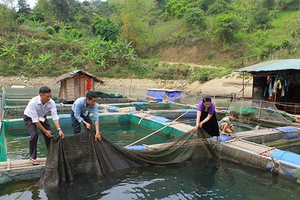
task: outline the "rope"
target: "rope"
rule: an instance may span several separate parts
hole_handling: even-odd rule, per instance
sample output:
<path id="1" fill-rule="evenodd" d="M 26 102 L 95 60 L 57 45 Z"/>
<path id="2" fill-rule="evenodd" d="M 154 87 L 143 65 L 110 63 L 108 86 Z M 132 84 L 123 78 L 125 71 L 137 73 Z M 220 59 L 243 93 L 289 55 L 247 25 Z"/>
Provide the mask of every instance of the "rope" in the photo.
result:
<path id="1" fill-rule="evenodd" d="M 280 162 L 277 162 L 284 154 L 288 152 L 289 151 L 286 151 L 284 152 L 275 160 L 272 156 L 271 159 L 273 163 L 273 165 L 271 171 L 272 173 L 276 171 L 274 170 L 277 170 L 280 166 Z"/>
<path id="2" fill-rule="evenodd" d="M 188 110 L 184 113 L 182 114 L 171 122 L 168 123 L 163 127 L 144 137 L 124 147 L 128 147 L 133 145 L 151 136 L 167 127 L 171 125 L 176 121 L 182 117 L 183 115 L 187 114 L 190 110 L 190 109 Z"/>
<path id="3" fill-rule="evenodd" d="M 138 123 L 139 125 L 143 119 L 148 116 L 146 112 L 146 115 L 142 116 Z M 145 113 L 143 110 L 140 112 Z"/>
<path id="4" fill-rule="evenodd" d="M 16 200 L 21 198 L 25 192 L 29 191 L 31 188 L 35 186 L 34 184 L 29 187 L 15 198 Z"/>

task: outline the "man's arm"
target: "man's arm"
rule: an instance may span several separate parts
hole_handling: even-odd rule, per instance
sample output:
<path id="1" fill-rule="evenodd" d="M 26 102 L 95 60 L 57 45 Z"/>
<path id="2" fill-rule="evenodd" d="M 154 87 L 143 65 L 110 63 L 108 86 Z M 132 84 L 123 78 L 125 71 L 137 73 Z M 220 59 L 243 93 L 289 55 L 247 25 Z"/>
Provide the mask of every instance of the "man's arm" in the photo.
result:
<path id="1" fill-rule="evenodd" d="M 50 138 L 54 136 L 53 135 L 51 131 L 44 128 L 40 122 L 39 121 L 34 123 L 36 124 L 36 125 L 38 129 L 40 129 L 46 136 Z"/>
<path id="2" fill-rule="evenodd" d="M 61 128 L 60 127 L 59 120 L 55 120 L 53 121 L 57 131 L 58 131 L 59 136 L 62 138 L 64 138 L 64 134 Z"/>
<path id="3" fill-rule="evenodd" d="M 94 123 L 96 131 L 95 136 L 95 141 L 98 141 L 96 140 L 100 141 L 101 139 L 101 137 L 99 127 L 99 121 L 95 121 Z"/>

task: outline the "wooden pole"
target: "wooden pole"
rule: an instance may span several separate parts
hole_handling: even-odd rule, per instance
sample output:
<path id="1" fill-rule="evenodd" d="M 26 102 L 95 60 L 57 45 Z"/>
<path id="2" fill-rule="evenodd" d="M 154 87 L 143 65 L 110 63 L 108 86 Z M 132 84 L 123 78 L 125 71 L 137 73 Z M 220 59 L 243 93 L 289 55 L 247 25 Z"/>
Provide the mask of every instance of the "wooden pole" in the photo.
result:
<path id="1" fill-rule="evenodd" d="M 245 84 L 244 86 L 245 82 L 244 84 L 245 80 L 244 82 L 245 78 L 245 72 L 243 72 L 243 99 L 245 96 L 244 97 L 245 93 Z"/>

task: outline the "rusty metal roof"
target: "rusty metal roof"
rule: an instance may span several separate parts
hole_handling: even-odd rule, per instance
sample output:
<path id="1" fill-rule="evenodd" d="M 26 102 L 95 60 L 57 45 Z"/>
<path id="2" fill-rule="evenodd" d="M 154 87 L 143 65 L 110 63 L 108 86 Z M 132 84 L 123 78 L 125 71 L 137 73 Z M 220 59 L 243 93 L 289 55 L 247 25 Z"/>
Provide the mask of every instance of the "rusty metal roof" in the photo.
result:
<path id="1" fill-rule="evenodd" d="M 74 77 L 75 75 L 82 74 L 86 75 L 94 79 L 95 82 L 100 82 L 101 84 L 105 83 L 103 81 L 98 78 L 98 77 L 91 74 L 87 72 L 80 70 L 77 70 L 63 74 L 60 76 L 56 78 L 56 83 L 57 83 L 65 79 L 68 79 Z"/>
<path id="2" fill-rule="evenodd" d="M 300 59 L 286 59 L 282 60 L 272 60 L 260 63 L 250 66 L 238 69 L 237 72 L 246 72 L 250 73 L 267 72 L 294 70 L 300 70 Z"/>

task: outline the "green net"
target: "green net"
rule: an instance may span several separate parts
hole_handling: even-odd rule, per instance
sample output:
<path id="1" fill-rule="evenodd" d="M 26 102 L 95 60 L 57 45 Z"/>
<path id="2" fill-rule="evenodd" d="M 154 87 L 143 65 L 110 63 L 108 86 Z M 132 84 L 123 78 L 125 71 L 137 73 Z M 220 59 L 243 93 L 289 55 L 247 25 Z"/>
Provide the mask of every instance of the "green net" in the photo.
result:
<path id="1" fill-rule="evenodd" d="M 238 113 L 239 113 L 239 120 L 242 121 L 247 124 L 251 124 L 258 125 L 258 124 L 264 127 L 274 127 L 292 125 L 293 123 L 291 122 L 295 121 L 295 119 L 286 113 L 278 109 L 277 108 L 275 103 L 261 100 L 247 99 L 234 99 L 230 105 L 228 109 L 230 111 L 234 111 Z"/>
<path id="2" fill-rule="evenodd" d="M 133 167 L 156 165 L 163 165 L 183 162 L 189 159 L 200 157 L 206 157 L 211 158 L 216 156 L 207 139 L 207 133 L 200 134 L 206 138 L 199 138 L 194 132 L 188 133 L 184 133 L 180 136 L 174 138 L 167 143 L 154 145 L 145 145 L 146 151 L 134 150 L 118 146 L 103 137 L 101 141 L 102 142 L 94 141 L 94 134 L 90 131 L 86 131 L 82 133 L 72 136 L 68 136 L 63 139 L 59 138 L 56 138 L 51 141 L 44 171 L 42 176 L 37 184 L 37 186 L 46 188 L 58 186 L 61 182 L 72 182 L 75 175 L 83 173 L 91 173 L 95 175 L 100 176 L 108 172 Z"/>
<path id="3" fill-rule="evenodd" d="M 5 136 L 5 127 L 0 121 L 0 162 L 8 160 L 7 159 L 6 145 Z"/>

